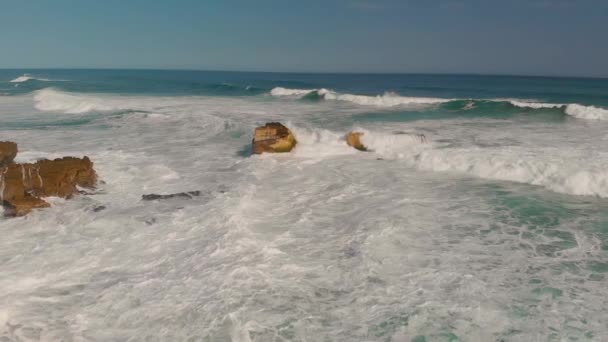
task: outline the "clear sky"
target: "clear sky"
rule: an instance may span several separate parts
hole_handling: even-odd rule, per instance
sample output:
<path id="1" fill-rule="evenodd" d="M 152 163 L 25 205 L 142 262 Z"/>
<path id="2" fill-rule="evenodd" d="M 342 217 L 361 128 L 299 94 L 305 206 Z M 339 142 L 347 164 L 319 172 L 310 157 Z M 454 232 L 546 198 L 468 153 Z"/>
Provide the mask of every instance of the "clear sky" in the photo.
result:
<path id="1" fill-rule="evenodd" d="M 163 68 L 260 71 L 464 73 L 552 75 L 608 77 L 608 0 L 376 0 L 198 0 L 0 0 L 0 68 L 60 67 L 65 68 Z"/>

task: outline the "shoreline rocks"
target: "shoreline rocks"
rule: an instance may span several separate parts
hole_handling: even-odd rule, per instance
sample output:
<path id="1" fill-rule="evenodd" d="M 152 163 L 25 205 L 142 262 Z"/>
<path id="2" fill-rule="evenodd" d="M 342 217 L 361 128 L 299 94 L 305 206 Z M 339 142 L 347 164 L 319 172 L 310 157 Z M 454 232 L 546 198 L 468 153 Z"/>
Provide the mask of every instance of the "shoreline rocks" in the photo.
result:
<path id="1" fill-rule="evenodd" d="M 253 154 L 270 153 L 279 153 L 290 152 L 295 146 L 297 142 L 292 132 L 285 126 L 278 122 L 270 122 L 263 126 L 257 127 L 254 132 L 254 136 L 252 142 L 252 150 Z"/>
<path id="2" fill-rule="evenodd" d="M 68 199 L 79 193 L 78 187 L 89 188 L 94 188 L 97 181 L 97 175 L 89 158 L 85 156 L 84 158 L 67 157 L 51 160 L 40 160 L 34 163 L 12 164 L 0 168 L 0 200 L 5 209 L 5 216 L 22 216 L 37 208 L 50 207 L 49 203 L 45 202 L 41 197 L 57 196 Z"/>

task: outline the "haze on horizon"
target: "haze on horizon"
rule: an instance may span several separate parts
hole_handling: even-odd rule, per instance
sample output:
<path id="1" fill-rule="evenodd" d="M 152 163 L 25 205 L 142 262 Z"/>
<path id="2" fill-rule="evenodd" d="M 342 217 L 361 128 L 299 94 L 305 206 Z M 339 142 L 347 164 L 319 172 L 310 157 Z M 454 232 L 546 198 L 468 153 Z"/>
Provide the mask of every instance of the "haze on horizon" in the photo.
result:
<path id="1" fill-rule="evenodd" d="M 519 0 L 507 1 L 451 0 L 424 1 L 420 0 L 332 0 L 320 1 L 236 0 L 118 1 L 33 0 L 4 2 L 0 14 L 0 45 L 3 51 L 0 57 L 0 68 L 152 68 L 251 71 L 453 73 L 608 77 L 608 0 Z"/>

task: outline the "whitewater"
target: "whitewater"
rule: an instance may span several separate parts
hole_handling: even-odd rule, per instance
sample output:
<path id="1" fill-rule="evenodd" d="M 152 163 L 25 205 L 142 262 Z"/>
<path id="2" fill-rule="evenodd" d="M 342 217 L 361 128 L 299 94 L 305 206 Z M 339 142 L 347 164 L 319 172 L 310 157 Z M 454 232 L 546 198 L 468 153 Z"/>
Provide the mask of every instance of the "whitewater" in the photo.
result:
<path id="1" fill-rule="evenodd" d="M 605 286 L 608 261 L 608 80 L 530 79 L 408 75 L 322 75 L 133 71 L 0 71 L 0 139 L 19 143 L 18 163 L 70 155 L 91 157 L 101 181 L 95 191 L 70 200 L 50 199 L 52 207 L 17 218 L 0 218 L 0 339 L 7 341 L 105 340 L 308 341 L 608 341 Z M 272 120 L 282 122 L 291 129 L 299 142 L 291 153 L 250 155 L 253 129 Z M 344 135 L 351 130 L 363 132 L 362 140 L 370 152 L 360 152 L 346 145 Z M 144 201 L 141 195 L 178 193 L 199 190 L 201 196 Z M 33 77 L 13 87 L 20 76 Z"/>

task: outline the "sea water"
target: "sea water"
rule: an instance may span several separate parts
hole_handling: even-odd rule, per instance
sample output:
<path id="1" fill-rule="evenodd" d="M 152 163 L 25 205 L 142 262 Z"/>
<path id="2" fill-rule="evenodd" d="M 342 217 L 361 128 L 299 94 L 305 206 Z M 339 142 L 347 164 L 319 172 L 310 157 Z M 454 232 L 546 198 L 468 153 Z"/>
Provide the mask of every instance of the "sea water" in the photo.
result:
<path id="1" fill-rule="evenodd" d="M 607 341 L 608 336 L 608 80 L 501 76 L 305 74 L 127 70 L 0 70 L 0 139 L 19 143 L 18 162 L 72 155 L 92 158 L 101 183 L 93 193 L 67 201 L 51 197 L 52 207 L 18 218 L 0 218 L 0 341 Z M 281 121 L 293 131 L 299 143 L 290 154 L 250 155 L 253 128 L 271 121 Z M 364 131 L 363 142 L 371 152 L 360 152 L 347 146 L 343 137 L 350 130 Z M 167 194 L 200 190 L 200 196 L 142 202 L 143 194 Z"/>

